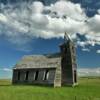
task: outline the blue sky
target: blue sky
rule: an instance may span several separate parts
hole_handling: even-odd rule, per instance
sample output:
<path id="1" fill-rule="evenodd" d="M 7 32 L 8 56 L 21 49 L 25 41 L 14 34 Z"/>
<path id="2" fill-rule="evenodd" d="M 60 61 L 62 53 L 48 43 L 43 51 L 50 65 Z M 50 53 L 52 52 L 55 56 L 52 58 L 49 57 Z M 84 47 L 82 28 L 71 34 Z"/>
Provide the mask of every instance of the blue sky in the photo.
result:
<path id="1" fill-rule="evenodd" d="M 32 54 L 48 54 L 48 53 L 55 53 L 55 52 L 59 52 L 59 44 L 63 42 L 63 33 L 60 38 L 60 35 L 58 36 L 53 35 L 51 36 L 51 35 L 46 36 L 45 34 L 42 34 L 43 35 L 39 34 L 38 35 L 36 34 L 36 35 L 27 35 L 27 34 L 16 35 L 17 34 L 19 33 L 19 31 L 16 31 L 17 32 L 13 31 L 13 28 L 11 28 L 12 26 L 6 28 L 5 23 L 0 23 L 0 29 L 2 29 L 3 31 L 0 32 L 0 78 L 11 78 L 11 75 L 12 75 L 12 71 L 11 71 L 12 67 L 25 55 L 32 55 Z M 97 41 L 96 41 L 95 37 L 93 38 L 94 35 L 91 36 L 94 41 L 92 41 L 92 43 L 91 42 L 87 42 L 87 39 L 90 39 L 91 40 L 91 38 L 86 38 L 85 34 L 80 34 L 80 33 L 78 33 L 75 35 L 75 38 L 72 39 L 75 41 L 75 44 L 77 45 L 76 51 L 77 51 L 77 63 L 78 63 L 78 68 L 97 68 L 97 67 L 100 67 L 100 45 L 99 45 L 100 43 L 99 42 L 100 42 L 98 38 Z M 85 11 L 84 12 L 88 18 L 88 19 L 90 19 L 93 17 L 98 13 L 98 10 L 100 9 L 100 1 L 99 0 L 72 0 L 74 3 L 73 4 L 79 3 L 81 5 L 82 8 L 85 8 Z M 0 8 L 0 14 L 5 14 L 5 13 L 3 13 L 3 11 L 5 12 L 6 10 L 2 8 L 2 7 Z M 1 1 L 3 3 L 0 3 L 3 4 L 5 7 L 7 2 L 8 2 L 4 0 Z M 12 4 L 11 5 L 15 5 L 15 4 L 18 4 L 14 1 L 14 3 L 12 3 L 12 1 L 11 2 Z M 50 0 L 48 0 L 48 2 L 45 3 L 49 5 L 48 2 L 50 2 Z M 15 32 L 15 35 L 11 35 L 13 32 Z M 99 37 L 100 36 L 99 31 L 97 36 Z M 93 28 L 94 30 L 91 31 L 96 32 L 96 31 L 94 31 L 95 30 L 95 28 Z M 7 32 L 9 32 L 9 33 L 12 32 L 11 34 L 9 34 Z M 44 25 L 46 24 L 43 21 Z M 10 32 L 8 30 L 12 30 Z M 22 31 L 20 31 L 20 33 L 22 33 Z M 42 26 L 40 26 L 40 29 Z M 4 30 L 3 27 L 5 27 Z M 94 23 L 92 23 L 93 25 Z M 54 3 L 54 1 L 53 2 Z M 87 10 L 86 9 L 87 8 Z M 7 15 L 9 17 L 9 16 Z"/>

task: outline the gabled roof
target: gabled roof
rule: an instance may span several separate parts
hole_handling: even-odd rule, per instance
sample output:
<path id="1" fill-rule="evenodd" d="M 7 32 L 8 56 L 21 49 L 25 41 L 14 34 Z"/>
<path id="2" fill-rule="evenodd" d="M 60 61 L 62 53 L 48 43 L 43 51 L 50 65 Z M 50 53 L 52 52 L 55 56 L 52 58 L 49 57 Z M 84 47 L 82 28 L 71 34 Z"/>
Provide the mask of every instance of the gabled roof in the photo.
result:
<path id="1" fill-rule="evenodd" d="M 20 61 L 15 65 L 14 69 L 20 69 L 33 68 L 55 68 L 61 64 L 61 59 L 60 54 L 54 54 L 50 55 L 33 55 L 25 56 L 20 60 L 22 61 Z"/>

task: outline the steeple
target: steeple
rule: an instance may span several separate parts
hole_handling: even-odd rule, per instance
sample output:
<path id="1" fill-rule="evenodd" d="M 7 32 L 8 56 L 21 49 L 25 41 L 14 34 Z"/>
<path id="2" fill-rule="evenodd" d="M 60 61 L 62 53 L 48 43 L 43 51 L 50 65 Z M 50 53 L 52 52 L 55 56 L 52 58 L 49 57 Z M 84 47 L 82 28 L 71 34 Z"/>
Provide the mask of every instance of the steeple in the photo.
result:
<path id="1" fill-rule="evenodd" d="M 65 32 L 64 37 L 64 43 L 67 43 L 67 41 L 71 41 L 71 39 L 69 35 Z"/>
<path id="2" fill-rule="evenodd" d="M 61 54 L 61 62 L 62 74 L 61 78 L 62 76 L 62 83 L 61 81 L 62 84 L 75 85 L 77 82 L 77 67 L 76 56 L 76 52 L 74 44 L 71 39 L 69 35 L 65 32 L 64 37 L 64 44 L 63 42 L 60 46 Z"/>

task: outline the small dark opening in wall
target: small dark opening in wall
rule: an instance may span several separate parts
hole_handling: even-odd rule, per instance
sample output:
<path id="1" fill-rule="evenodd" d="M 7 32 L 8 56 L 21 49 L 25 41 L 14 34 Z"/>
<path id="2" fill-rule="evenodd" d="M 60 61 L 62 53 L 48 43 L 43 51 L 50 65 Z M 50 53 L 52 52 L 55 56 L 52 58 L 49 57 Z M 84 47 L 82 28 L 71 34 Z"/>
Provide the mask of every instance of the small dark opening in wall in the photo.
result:
<path id="1" fill-rule="evenodd" d="M 18 71 L 18 80 L 20 80 L 20 71 Z"/>
<path id="2" fill-rule="evenodd" d="M 74 74 L 74 81 L 76 84 L 77 80 L 77 74 L 75 69 Z"/>
<path id="3" fill-rule="evenodd" d="M 35 76 L 35 80 L 37 80 L 38 79 L 38 75 L 39 71 L 36 71 Z"/>
<path id="4" fill-rule="evenodd" d="M 26 71 L 25 81 L 26 80 L 28 80 L 29 71 Z"/>

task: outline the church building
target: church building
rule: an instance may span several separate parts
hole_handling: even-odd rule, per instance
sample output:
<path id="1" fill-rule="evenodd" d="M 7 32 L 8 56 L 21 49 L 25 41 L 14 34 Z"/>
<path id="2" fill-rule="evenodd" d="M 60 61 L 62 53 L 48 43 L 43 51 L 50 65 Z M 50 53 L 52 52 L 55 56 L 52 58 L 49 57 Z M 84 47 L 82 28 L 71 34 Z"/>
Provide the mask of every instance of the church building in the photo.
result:
<path id="1" fill-rule="evenodd" d="M 77 84 L 77 69 L 76 56 L 76 52 L 75 47 L 73 42 L 65 32 L 64 41 L 60 46 L 59 45 L 60 51 L 59 53 L 43 55 L 31 55 L 25 56 L 17 63 L 13 69 L 13 74 L 12 83 L 15 84 L 23 84 L 44 85 L 53 85 L 55 87 L 60 87 L 64 85 L 68 85 L 72 86 L 76 84 Z"/>

